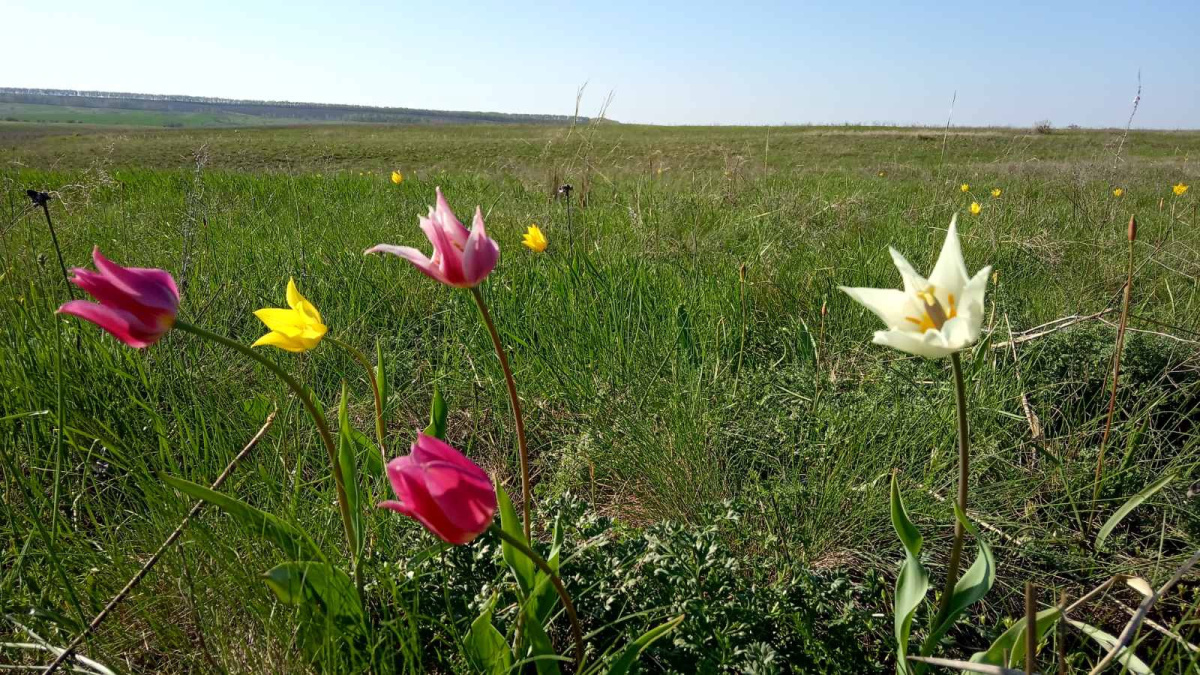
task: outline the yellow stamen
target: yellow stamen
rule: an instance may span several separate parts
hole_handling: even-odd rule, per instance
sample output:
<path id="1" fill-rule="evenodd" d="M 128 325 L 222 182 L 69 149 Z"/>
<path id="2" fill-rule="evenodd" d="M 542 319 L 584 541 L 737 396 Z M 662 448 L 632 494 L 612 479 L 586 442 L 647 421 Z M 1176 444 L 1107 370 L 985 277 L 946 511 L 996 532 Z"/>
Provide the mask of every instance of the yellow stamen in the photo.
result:
<path id="1" fill-rule="evenodd" d="M 906 320 L 917 326 L 918 331 L 922 333 L 935 329 L 941 329 L 946 321 L 957 316 L 956 300 L 954 294 L 948 294 L 948 311 L 936 297 L 936 288 L 931 286 L 927 289 L 916 293 L 917 297 L 921 299 L 925 306 L 925 310 L 920 317 L 905 317 Z"/>

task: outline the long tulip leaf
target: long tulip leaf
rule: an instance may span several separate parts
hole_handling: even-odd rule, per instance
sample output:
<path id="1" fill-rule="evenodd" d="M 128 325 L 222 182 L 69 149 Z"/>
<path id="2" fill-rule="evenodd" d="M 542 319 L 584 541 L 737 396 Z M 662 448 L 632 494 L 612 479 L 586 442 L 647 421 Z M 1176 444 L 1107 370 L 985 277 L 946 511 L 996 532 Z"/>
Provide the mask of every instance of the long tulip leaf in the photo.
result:
<path id="1" fill-rule="evenodd" d="M 897 642 L 897 672 L 902 675 L 910 672 L 907 660 L 909 639 L 913 620 L 916 611 L 925 599 L 929 586 L 929 576 L 917 557 L 920 551 L 922 540 L 921 536 L 909 518 L 903 503 L 895 475 L 893 475 L 891 486 L 891 506 L 892 522 L 905 549 L 905 560 L 901 567 L 896 584 L 894 606 L 895 635 Z"/>
<path id="2" fill-rule="evenodd" d="M 1097 550 L 1101 549 L 1114 528 L 1138 506 L 1164 487 L 1174 478 L 1174 474 L 1168 474 L 1148 485 L 1124 503 L 1104 524 L 1098 532 L 1095 541 L 1095 546 Z"/>
<path id="3" fill-rule="evenodd" d="M 240 500 L 188 481 L 160 473 L 162 480 L 175 489 L 193 498 L 200 499 L 217 507 L 232 517 L 247 530 L 255 533 L 274 544 L 287 556 L 294 559 L 327 562 L 326 556 L 307 534 L 275 516 L 255 508 Z"/>

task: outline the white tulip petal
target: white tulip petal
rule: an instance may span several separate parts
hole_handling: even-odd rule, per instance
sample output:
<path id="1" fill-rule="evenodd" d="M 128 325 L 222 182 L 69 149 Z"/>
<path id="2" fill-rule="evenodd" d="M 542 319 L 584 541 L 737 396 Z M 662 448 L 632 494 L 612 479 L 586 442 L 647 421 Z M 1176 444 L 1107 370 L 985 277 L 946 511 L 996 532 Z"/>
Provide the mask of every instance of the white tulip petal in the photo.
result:
<path id="1" fill-rule="evenodd" d="M 984 299 L 987 283 L 991 275 L 992 267 L 986 266 L 977 272 L 967 283 L 963 289 L 960 305 L 965 311 L 960 310 L 960 314 L 968 313 L 981 319 L 984 303 Z"/>
<path id="2" fill-rule="evenodd" d="M 969 346 L 977 340 L 981 329 L 981 321 L 975 321 L 973 317 L 966 317 L 960 316 L 946 321 L 940 330 L 945 345 L 952 350 L 957 351 Z"/>
<path id="3" fill-rule="evenodd" d="M 949 348 L 945 343 L 940 332 L 933 330 L 923 333 L 919 333 L 893 329 L 886 331 L 877 331 L 874 335 L 874 343 L 926 358 L 941 358 L 949 355 L 957 350 Z"/>
<path id="4" fill-rule="evenodd" d="M 911 298 L 902 291 L 895 289 L 881 289 L 865 287 L 842 287 L 840 289 L 875 314 L 888 326 L 894 328 L 901 327 L 907 323 L 905 317 L 913 315 L 910 310 Z"/>
<path id="5" fill-rule="evenodd" d="M 929 282 L 937 288 L 951 293 L 956 292 L 966 284 L 969 276 L 964 262 L 956 227 L 957 214 L 955 214 L 950 225 L 937 261 L 929 277 Z"/>
<path id="6" fill-rule="evenodd" d="M 895 265 L 902 275 L 905 293 L 910 296 L 915 296 L 916 293 L 923 292 L 928 288 L 929 284 L 927 280 L 917 272 L 902 254 L 894 248 L 889 247 L 889 251 Z"/>

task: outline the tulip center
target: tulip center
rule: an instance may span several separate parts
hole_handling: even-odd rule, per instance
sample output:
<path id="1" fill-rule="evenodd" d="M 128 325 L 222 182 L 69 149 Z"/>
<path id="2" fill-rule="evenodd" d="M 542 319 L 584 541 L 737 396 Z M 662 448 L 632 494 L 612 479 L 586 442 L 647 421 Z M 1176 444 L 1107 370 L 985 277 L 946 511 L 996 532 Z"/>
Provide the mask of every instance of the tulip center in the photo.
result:
<path id="1" fill-rule="evenodd" d="M 948 308 L 944 307 L 935 295 L 936 287 L 931 286 L 925 290 L 917 293 L 918 298 L 922 301 L 924 312 L 918 317 L 907 316 L 906 320 L 917 326 L 919 332 L 923 333 L 929 330 L 940 330 L 946 321 L 957 316 L 956 300 L 954 294 L 948 294 Z"/>

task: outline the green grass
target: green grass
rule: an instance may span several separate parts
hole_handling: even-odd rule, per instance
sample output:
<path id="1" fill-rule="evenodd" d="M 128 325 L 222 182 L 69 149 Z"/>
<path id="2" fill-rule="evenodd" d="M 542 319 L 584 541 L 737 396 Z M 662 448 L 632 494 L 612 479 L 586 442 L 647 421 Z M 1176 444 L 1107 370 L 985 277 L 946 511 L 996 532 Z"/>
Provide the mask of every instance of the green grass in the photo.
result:
<path id="1" fill-rule="evenodd" d="M 503 258 L 483 288 L 510 352 L 527 414 L 537 500 L 572 491 L 632 527 L 669 520 L 698 522 L 706 506 L 731 499 L 742 518 L 729 543 L 766 579 L 785 564 L 891 578 L 903 555 L 888 518 L 888 474 L 898 468 L 908 506 L 940 573 L 951 534 L 950 510 L 929 495 L 954 493 L 954 406 L 947 362 L 916 359 L 869 344 L 878 320 L 837 291 L 839 285 L 899 286 L 889 244 L 927 270 L 956 211 L 969 269 L 993 265 L 983 346 L 967 356 L 973 444 L 972 514 L 1005 534 L 993 536 L 1000 581 L 952 653 L 969 656 L 1001 616 L 1017 616 L 1024 579 L 1077 595 L 1118 571 L 1161 583 L 1196 546 L 1199 518 L 1188 489 L 1200 479 L 1200 287 L 1199 187 L 1176 199 L 1169 185 L 1200 182 L 1200 133 L 1133 132 L 1120 146 L 1121 132 L 1071 131 L 1042 136 L 1007 130 L 773 128 L 747 128 L 344 127 L 60 133 L 43 127 L 0 128 L 5 196 L 0 262 L 0 440 L 11 460 L 0 466 L 0 611 L 31 617 L 56 645 L 68 641 L 173 529 L 188 505 L 155 477 L 159 470 L 207 485 L 258 427 L 253 402 L 265 396 L 281 406 L 275 427 L 222 490 L 305 527 L 328 549 L 342 545 L 322 448 L 301 408 L 263 370 L 180 333 L 143 352 L 125 348 L 93 327 L 52 314 L 67 295 L 42 216 L 22 195 L 30 187 L 57 191 L 51 206 L 67 265 L 86 265 L 93 244 L 122 264 L 166 268 L 185 290 L 181 318 L 249 343 L 264 331 L 251 311 L 281 304 L 289 276 L 322 312 L 332 332 L 368 353 L 381 341 L 390 368 L 389 442 L 402 450 L 424 424 L 435 385 L 451 403 L 450 441 L 514 486 L 513 435 L 501 373 L 468 294 L 437 286 L 401 261 L 360 255 L 380 241 L 428 248 L 416 224 L 440 184 L 461 218 L 480 203 Z M 108 665 L 151 671 L 304 669 L 292 643 L 296 614 L 276 604 L 256 576 L 280 559 L 223 519 L 206 513 L 85 651 Z M 1099 504 L 1090 500 L 1115 328 L 1095 319 L 1019 345 L 1016 352 L 988 347 L 1055 318 L 1116 308 L 1125 273 L 1125 224 L 1132 212 L 1140 219 L 1133 311 L 1105 483 Z M 308 355 L 270 354 L 305 379 L 330 410 L 345 379 L 354 397 L 351 417 L 364 433 L 372 428 L 369 388 L 352 361 L 328 343 Z M 374 559 L 394 562 L 429 544 L 413 523 L 371 510 Z M 1170 471 L 1179 477 L 1120 525 L 1103 553 L 1090 551 L 1087 531 L 1143 486 Z M 1193 589 L 1163 601 L 1163 624 L 1195 614 L 1197 599 Z M 1085 619 L 1118 634 L 1126 616 L 1110 602 L 1089 607 Z M 538 223 L 552 243 L 543 256 L 518 245 L 527 224 Z M 565 180 L 587 201 L 567 211 L 549 192 Z M 1032 440 L 1021 396 L 1038 415 L 1046 438 Z M 858 597 L 862 609 L 890 613 L 889 598 Z M 386 178 L 394 167 L 408 177 L 397 187 Z M 984 204 L 980 217 L 965 215 L 972 199 Z M 863 638 L 886 646 L 887 628 Z M 1162 641 L 1162 659 L 1183 658 Z M 1195 643 L 1196 625 L 1180 628 Z"/>

